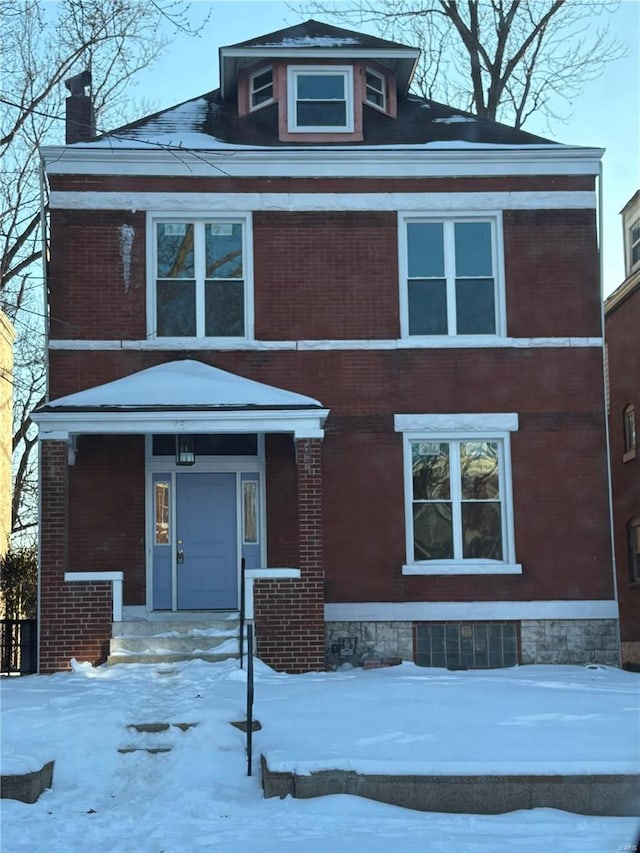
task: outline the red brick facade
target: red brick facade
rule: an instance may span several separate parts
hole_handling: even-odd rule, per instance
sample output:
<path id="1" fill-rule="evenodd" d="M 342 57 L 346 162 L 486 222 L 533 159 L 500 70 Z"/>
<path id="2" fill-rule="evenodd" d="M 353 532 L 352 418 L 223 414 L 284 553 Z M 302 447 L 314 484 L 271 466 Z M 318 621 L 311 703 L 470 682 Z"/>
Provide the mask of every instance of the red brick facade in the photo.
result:
<path id="1" fill-rule="evenodd" d="M 322 483 L 322 445 L 320 439 L 304 439 L 295 442 L 295 457 L 297 472 L 297 510 L 298 554 L 296 563 L 301 575 L 300 580 L 257 581 L 254 595 L 257 638 L 257 652 L 261 659 L 278 670 L 292 672 L 324 669 L 324 589 Z"/>
<path id="2" fill-rule="evenodd" d="M 640 423 L 640 275 L 637 271 L 629 280 L 626 295 L 616 291 L 607 303 L 606 320 L 606 332 L 609 384 L 609 421 L 614 521 L 614 533 L 623 663 L 640 666 L 640 580 L 633 574 L 628 536 L 628 525 L 631 520 L 640 518 L 640 449 L 625 454 L 623 414 L 626 407 L 634 406 L 637 431 Z"/>
<path id="3" fill-rule="evenodd" d="M 516 634 L 533 660 L 540 631 L 535 614 L 566 603 L 566 619 L 616 622 L 610 536 L 595 199 L 595 170 L 565 151 L 530 150 L 537 174 L 522 175 L 521 147 L 476 157 L 472 147 L 440 154 L 417 146 L 411 156 L 423 157 L 412 178 L 399 151 L 384 147 L 386 173 L 365 160 L 363 146 L 345 151 L 313 143 L 320 175 L 291 154 L 288 172 L 269 164 L 287 153 L 270 145 L 244 170 L 241 150 L 231 160 L 241 176 L 227 175 L 215 164 L 207 177 L 150 156 L 139 167 L 158 174 L 105 175 L 118 169 L 118 150 L 103 164 L 104 149 L 88 150 L 75 175 L 58 157 L 50 161 L 51 219 L 49 388 L 52 401 L 183 357 L 316 401 L 329 412 L 321 427 L 299 431 L 292 411 L 288 426 L 261 430 L 266 546 L 260 555 L 266 567 L 299 568 L 300 579 L 254 581 L 257 650 L 264 662 L 291 673 L 325 667 L 325 607 L 368 604 L 392 615 L 395 605 L 524 604 L 532 615 L 499 617 L 518 624 Z M 124 571 L 124 608 L 152 609 L 149 592 L 157 520 L 150 504 L 150 471 L 158 471 L 144 438 L 154 429 L 112 427 L 108 434 L 79 434 L 75 464 L 69 469 L 63 442 L 43 440 L 41 627 L 43 672 L 65 666 L 72 655 L 102 660 L 110 634 L 111 585 L 64 583 L 65 571 Z M 510 419 L 496 444 L 511 451 L 502 489 L 512 555 L 471 571 L 411 572 L 405 528 L 412 513 L 406 437 L 395 418 L 466 415 Z M 197 239 L 206 244 L 207 193 L 214 216 L 245 219 L 248 254 L 243 267 L 251 325 L 244 340 L 188 338 L 156 338 L 151 288 L 155 264 L 151 214 L 194 220 L 191 253 Z M 439 211 L 452 235 L 456 216 L 484 220 L 491 256 L 489 278 L 498 307 L 495 335 L 412 337 L 405 330 L 409 287 L 405 275 L 404 203 L 418 219 Z M 269 116 L 249 110 L 250 90 L 244 85 L 240 121 L 262 133 Z M 448 268 L 449 314 L 455 313 L 459 276 L 476 279 Z M 199 279 L 200 319 L 206 302 L 206 250 Z M 415 617 L 405 617 L 399 631 L 411 645 Z M 400 94 L 384 118 L 385 128 L 401 114 Z M 274 98 L 282 98 L 286 79 L 274 73 Z M 126 170 L 135 171 L 139 149 L 126 160 Z M 247 414 L 237 432 L 251 432 Z M 171 555 L 174 588 L 179 559 Z M 184 429 L 181 416 L 167 435 Z M 360 85 L 358 110 L 367 93 Z"/>
<path id="4" fill-rule="evenodd" d="M 42 504 L 39 599 L 39 668 L 41 673 L 49 673 L 68 668 L 72 657 L 100 664 L 106 660 L 112 620 L 112 591 L 110 582 L 65 582 L 64 573 L 69 570 L 68 545 L 70 517 L 67 448 L 63 442 L 46 441 L 41 444 Z"/>

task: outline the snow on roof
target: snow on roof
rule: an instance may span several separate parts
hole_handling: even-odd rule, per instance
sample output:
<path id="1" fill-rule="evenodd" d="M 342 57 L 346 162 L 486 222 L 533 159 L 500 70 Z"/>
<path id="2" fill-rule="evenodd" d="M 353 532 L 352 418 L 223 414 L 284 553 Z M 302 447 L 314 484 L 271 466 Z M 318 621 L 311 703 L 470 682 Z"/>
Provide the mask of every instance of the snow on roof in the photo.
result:
<path id="1" fill-rule="evenodd" d="M 311 36 L 299 36 L 295 37 L 284 38 L 278 41 L 266 42 L 261 45 L 263 47 L 331 47 L 362 44 L 364 40 L 352 37 Z"/>
<path id="2" fill-rule="evenodd" d="M 185 359 L 151 367 L 118 380 L 104 384 L 48 402 L 44 409 L 145 408 L 203 408 L 248 407 L 252 406 L 285 408 L 300 407 L 322 407 L 318 401 L 309 397 L 268 385 L 189 359 Z"/>

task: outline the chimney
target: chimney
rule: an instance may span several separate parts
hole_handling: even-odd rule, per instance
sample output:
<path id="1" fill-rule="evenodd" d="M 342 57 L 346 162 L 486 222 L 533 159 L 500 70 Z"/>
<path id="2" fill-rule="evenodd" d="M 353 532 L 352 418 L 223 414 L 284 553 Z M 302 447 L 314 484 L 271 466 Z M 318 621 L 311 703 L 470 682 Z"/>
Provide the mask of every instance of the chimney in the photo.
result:
<path id="1" fill-rule="evenodd" d="M 66 80 L 65 85 L 70 94 L 66 99 L 66 129 L 65 138 L 66 144 L 87 141 L 95 137 L 95 119 L 90 95 L 85 94 L 85 89 L 91 85 L 91 70 L 86 70 Z"/>

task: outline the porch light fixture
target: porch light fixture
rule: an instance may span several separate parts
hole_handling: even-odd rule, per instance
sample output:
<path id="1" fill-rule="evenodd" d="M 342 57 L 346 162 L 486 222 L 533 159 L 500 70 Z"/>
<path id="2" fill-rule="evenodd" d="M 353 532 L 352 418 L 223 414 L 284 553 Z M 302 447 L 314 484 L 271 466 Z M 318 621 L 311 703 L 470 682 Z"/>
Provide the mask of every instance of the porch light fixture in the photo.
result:
<path id="1" fill-rule="evenodd" d="M 194 436 L 190 435 L 176 435 L 176 465 L 189 466 L 195 464 Z"/>

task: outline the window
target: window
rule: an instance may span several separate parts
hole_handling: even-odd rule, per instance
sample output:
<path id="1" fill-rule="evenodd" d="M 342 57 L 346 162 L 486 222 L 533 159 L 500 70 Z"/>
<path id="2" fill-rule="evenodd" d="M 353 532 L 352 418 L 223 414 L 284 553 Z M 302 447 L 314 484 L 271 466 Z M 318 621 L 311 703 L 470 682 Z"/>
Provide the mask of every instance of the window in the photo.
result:
<path id="1" fill-rule="evenodd" d="M 289 132 L 348 132 L 353 130 L 353 72 L 350 67 L 326 66 L 305 66 L 303 67 L 289 67 L 288 72 L 288 118 Z"/>
<path id="2" fill-rule="evenodd" d="M 367 68 L 366 75 L 366 102 L 371 105 L 383 111 L 387 110 L 386 109 L 385 81 L 383 76 Z"/>
<path id="3" fill-rule="evenodd" d="M 623 409 L 623 438 L 624 444 L 623 461 L 627 461 L 636 457 L 636 436 L 635 413 L 635 408 L 631 403 Z"/>
<path id="4" fill-rule="evenodd" d="M 629 574 L 630 582 L 634 583 L 640 581 L 640 518 L 637 517 L 630 520 L 627 525 L 628 554 Z"/>
<path id="5" fill-rule="evenodd" d="M 154 483 L 155 497 L 155 545 L 170 544 L 170 530 L 169 526 L 170 512 L 170 482 L 157 481 Z"/>
<path id="6" fill-rule="evenodd" d="M 497 284 L 497 219 L 401 219 L 401 264 L 404 268 L 405 283 L 401 297 L 403 309 L 403 335 L 494 335 L 500 332 L 500 308 Z"/>
<path id="7" fill-rule="evenodd" d="M 264 68 L 254 73 L 250 77 L 250 108 L 252 111 L 273 102 L 274 98 L 273 72 L 272 68 Z"/>
<path id="8" fill-rule="evenodd" d="M 407 563 L 403 568 L 403 574 L 521 573 L 521 566 L 515 564 L 513 541 L 509 446 L 508 430 L 517 429 L 517 414 L 455 415 L 395 415 L 396 431 L 404 432 Z"/>
<path id="9" fill-rule="evenodd" d="M 246 221 L 233 220 L 183 221 L 173 219 L 154 222 L 152 230 L 154 237 L 153 253 L 154 285 L 149 321 L 152 332 L 156 337 L 247 337 L 249 333 L 247 287 Z"/>
<path id="10" fill-rule="evenodd" d="M 631 225 L 629 232 L 630 234 L 630 259 L 631 263 L 630 268 L 634 269 L 637 264 L 640 263 L 640 218 L 635 223 Z"/>

